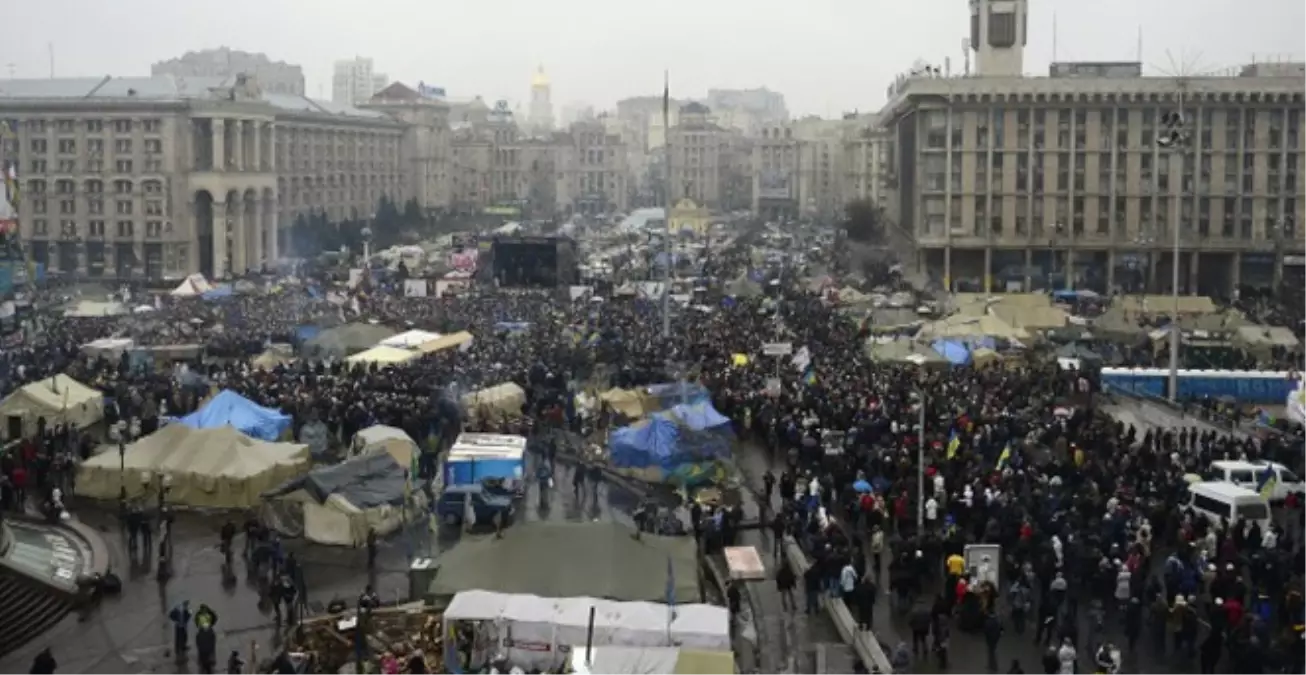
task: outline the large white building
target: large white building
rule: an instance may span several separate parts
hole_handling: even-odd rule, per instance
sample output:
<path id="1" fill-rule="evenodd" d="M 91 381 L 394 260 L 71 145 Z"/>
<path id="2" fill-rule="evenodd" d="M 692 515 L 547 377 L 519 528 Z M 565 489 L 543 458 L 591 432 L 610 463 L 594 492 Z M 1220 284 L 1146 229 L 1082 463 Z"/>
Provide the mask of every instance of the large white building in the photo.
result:
<path id="1" fill-rule="evenodd" d="M 385 88 L 388 83 L 386 75 L 374 71 L 374 64 L 372 58 L 357 57 L 353 59 L 336 61 L 334 65 L 332 84 L 332 101 L 339 104 L 350 105 L 359 105 L 367 102 L 378 92 Z"/>
<path id="2" fill-rule="evenodd" d="M 279 61 L 271 61 L 264 53 L 251 53 L 224 47 L 186 53 L 180 57 L 155 63 L 151 68 L 151 74 L 155 76 L 228 78 L 238 74 L 255 75 L 263 92 L 302 96 L 306 94 L 304 73 L 301 66 Z"/>
<path id="3" fill-rule="evenodd" d="M 321 212 L 334 221 L 369 216 L 383 194 L 401 203 L 412 194 L 401 149 L 421 127 L 380 112 L 262 91 L 254 77 L 239 75 L 232 78 L 81 78 L 0 81 L 0 118 L 6 130 L 0 154 L 14 162 L 23 194 L 19 206 L 20 234 L 30 256 L 53 270 L 95 278 L 174 278 L 197 272 L 218 278 L 260 268 L 287 252 L 287 229 L 296 216 Z"/>

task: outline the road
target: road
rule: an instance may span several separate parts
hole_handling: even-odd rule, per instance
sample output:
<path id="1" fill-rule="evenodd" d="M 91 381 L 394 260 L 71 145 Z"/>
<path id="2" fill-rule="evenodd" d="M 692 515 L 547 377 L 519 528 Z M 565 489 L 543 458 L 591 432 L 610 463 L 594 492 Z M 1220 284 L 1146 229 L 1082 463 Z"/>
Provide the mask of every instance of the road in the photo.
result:
<path id="1" fill-rule="evenodd" d="M 274 642 L 272 610 L 260 604 L 257 588 L 246 577 L 243 561 L 236 561 L 236 583 L 223 584 L 217 537 L 224 517 L 184 513 L 178 516 L 174 532 L 174 577 L 162 585 L 154 579 L 153 565 L 132 565 L 128 559 L 125 537 L 120 534 L 115 514 L 93 504 L 74 504 L 75 517 L 101 532 L 110 551 L 111 568 L 124 579 L 122 594 L 108 598 L 83 622 L 73 616 L 0 662 L 0 672 L 27 672 L 35 653 L 50 646 L 62 673 L 172 673 L 197 671 L 192 649 L 191 662 L 179 665 L 171 656 L 172 627 L 166 613 L 186 599 L 193 610 L 206 603 L 218 613 L 218 656 L 221 668 L 233 648 L 249 659 L 251 643 L 258 643 L 258 657 L 267 657 Z M 338 597 L 352 604 L 369 581 L 385 602 L 408 599 L 407 571 L 410 556 L 436 555 L 458 542 L 457 528 L 429 536 L 423 523 L 381 541 L 375 573 L 368 575 L 365 551 L 315 545 L 301 541 L 286 541 L 286 550 L 294 552 L 304 571 L 310 613 L 322 612 L 331 600 Z M 521 506 L 524 519 L 617 520 L 627 523 L 637 498 L 621 488 L 604 483 L 599 486 L 598 498 L 579 505 L 571 493 L 570 469 L 560 462 L 559 489 L 549 490 L 541 509 L 537 485 L 531 484 Z M 236 546 L 242 546 L 243 538 L 237 536 Z"/>
<path id="2" fill-rule="evenodd" d="M 1135 426 L 1142 433 L 1149 429 L 1180 429 L 1186 427 L 1204 431 L 1213 431 L 1226 435 L 1232 434 L 1239 438 L 1244 438 L 1249 435 L 1240 429 L 1234 430 L 1218 426 L 1192 415 L 1185 415 L 1179 411 L 1163 404 L 1136 398 L 1129 398 L 1121 396 L 1116 403 L 1106 403 L 1099 408 L 1124 424 Z"/>

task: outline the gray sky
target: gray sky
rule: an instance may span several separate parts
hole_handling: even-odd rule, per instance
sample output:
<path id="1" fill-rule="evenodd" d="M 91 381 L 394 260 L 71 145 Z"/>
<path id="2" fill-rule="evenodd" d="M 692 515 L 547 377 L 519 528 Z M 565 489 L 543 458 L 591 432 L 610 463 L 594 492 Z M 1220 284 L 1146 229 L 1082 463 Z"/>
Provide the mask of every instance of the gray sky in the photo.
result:
<path id="1" fill-rule="evenodd" d="M 707 88 L 765 86 L 785 94 L 792 113 L 834 115 L 846 110 L 879 108 L 890 80 L 918 59 L 939 63 L 950 57 L 955 72 L 962 68 L 961 41 L 969 28 L 966 0 L 663 0 L 654 3 L 635 0 L 225 0 L 39 0 L 3 14 L 22 25 L 8 30 L 0 54 L 0 77 L 7 76 L 10 63 L 17 77 L 47 77 L 49 69 L 48 45 L 53 45 L 56 76 L 147 75 L 151 63 L 193 50 L 228 45 L 304 66 L 310 95 L 329 97 L 332 61 L 357 55 L 370 56 L 391 79 L 446 86 L 450 97 L 524 100 L 532 71 L 541 63 L 553 80 L 553 102 L 588 101 L 601 109 L 626 96 L 660 93 L 663 69 L 670 69 L 672 96 L 701 96 Z M 1143 62 L 1151 71 L 1168 70 L 1171 60 L 1189 62 L 1205 72 L 1270 57 L 1302 59 L 1306 49 L 1306 4 L 1301 0 L 1032 0 L 1025 72 L 1044 73 L 1052 57 L 1055 14 L 1058 60 L 1134 60 L 1139 26 L 1144 33 Z"/>

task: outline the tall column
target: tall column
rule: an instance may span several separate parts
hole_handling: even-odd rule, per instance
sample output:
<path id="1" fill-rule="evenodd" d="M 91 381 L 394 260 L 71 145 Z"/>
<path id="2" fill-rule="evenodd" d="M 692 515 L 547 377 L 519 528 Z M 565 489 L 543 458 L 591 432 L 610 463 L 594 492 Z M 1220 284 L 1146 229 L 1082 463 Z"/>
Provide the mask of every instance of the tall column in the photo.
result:
<path id="1" fill-rule="evenodd" d="M 1107 273 L 1106 290 L 1108 297 L 1112 294 L 1115 283 L 1116 257 L 1116 251 L 1110 248 L 1107 253 Z"/>
<path id="2" fill-rule="evenodd" d="M 279 228 L 278 230 L 279 212 L 275 201 L 266 205 L 268 216 L 266 223 L 268 240 L 267 245 L 269 266 L 274 266 L 279 258 Z"/>
<path id="3" fill-rule="evenodd" d="M 233 216 L 231 204 L 223 203 L 221 213 L 218 212 L 219 205 L 215 203 L 213 208 L 214 212 L 212 234 L 213 262 L 213 276 L 217 279 L 226 278 L 228 270 L 228 253 L 227 236 L 228 222 Z"/>
<path id="4" fill-rule="evenodd" d="M 984 250 L 984 265 L 983 288 L 985 294 L 992 293 L 992 247 L 986 246 Z"/>
<path id="5" fill-rule="evenodd" d="M 224 171 L 226 168 L 225 145 L 225 121 L 220 118 L 211 118 L 210 125 L 212 144 L 212 171 Z"/>
<path id="6" fill-rule="evenodd" d="M 1242 252 L 1235 252 L 1232 257 L 1232 263 L 1230 272 L 1231 290 L 1236 293 L 1241 284 Z"/>
<path id="7" fill-rule="evenodd" d="M 949 245 L 945 245 L 944 250 L 944 276 L 943 280 L 945 293 L 951 292 L 951 283 L 952 279 L 951 272 L 951 267 L 952 247 Z"/>
<path id="8" fill-rule="evenodd" d="M 255 122 L 251 123 L 252 138 L 252 156 L 251 171 L 261 172 L 264 170 L 262 139 L 264 122 Z"/>
<path id="9" fill-rule="evenodd" d="M 233 155 L 233 170 L 238 171 L 245 171 L 244 144 L 244 136 L 245 122 L 242 120 L 235 120 L 232 125 L 232 130 L 234 134 L 234 138 L 232 143 Z"/>
<path id="10" fill-rule="evenodd" d="M 1198 295 L 1199 278 L 1200 253 L 1196 251 L 1192 251 L 1190 260 L 1188 292 L 1189 295 Z"/>
<path id="11" fill-rule="evenodd" d="M 267 229 L 268 214 L 269 206 L 266 200 L 260 200 L 257 204 L 255 215 L 255 224 L 253 242 L 254 259 L 250 265 L 255 269 L 261 271 L 265 260 L 265 240 Z"/>
<path id="12" fill-rule="evenodd" d="M 268 123 L 268 146 L 267 150 L 268 160 L 268 171 L 275 172 L 277 168 L 276 165 L 276 127 L 274 123 Z"/>
<path id="13" fill-rule="evenodd" d="M 1032 292 L 1032 285 L 1031 272 L 1033 260 L 1032 249 L 1027 247 L 1024 252 L 1023 292 Z"/>
<path id="14" fill-rule="evenodd" d="M 1066 249 L 1065 260 L 1065 264 L 1063 270 L 1063 275 L 1065 279 L 1065 290 L 1072 291 L 1074 290 L 1076 272 L 1075 263 L 1075 249 L 1072 247 Z"/>
<path id="15" fill-rule="evenodd" d="M 232 251 L 233 255 L 232 268 L 232 275 L 243 275 L 247 268 L 247 230 L 249 226 L 249 216 L 248 205 L 243 196 L 237 200 L 236 215 L 232 239 Z"/>

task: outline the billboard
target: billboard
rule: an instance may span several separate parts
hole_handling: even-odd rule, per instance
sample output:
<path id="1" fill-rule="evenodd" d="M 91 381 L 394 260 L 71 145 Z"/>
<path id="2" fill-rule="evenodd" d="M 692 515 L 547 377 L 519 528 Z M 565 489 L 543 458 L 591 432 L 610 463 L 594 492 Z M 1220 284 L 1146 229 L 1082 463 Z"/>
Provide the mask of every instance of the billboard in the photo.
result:
<path id="1" fill-rule="evenodd" d="M 791 177 L 789 172 L 777 170 L 764 170 L 759 177 L 758 199 L 787 200 L 794 198 L 791 188 Z"/>
<path id="2" fill-rule="evenodd" d="M 445 88 L 431 85 L 427 85 L 423 82 L 419 81 L 417 88 L 417 93 L 423 97 L 431 99 L 442 100 L 446 98 L 446 92 Z"/>

